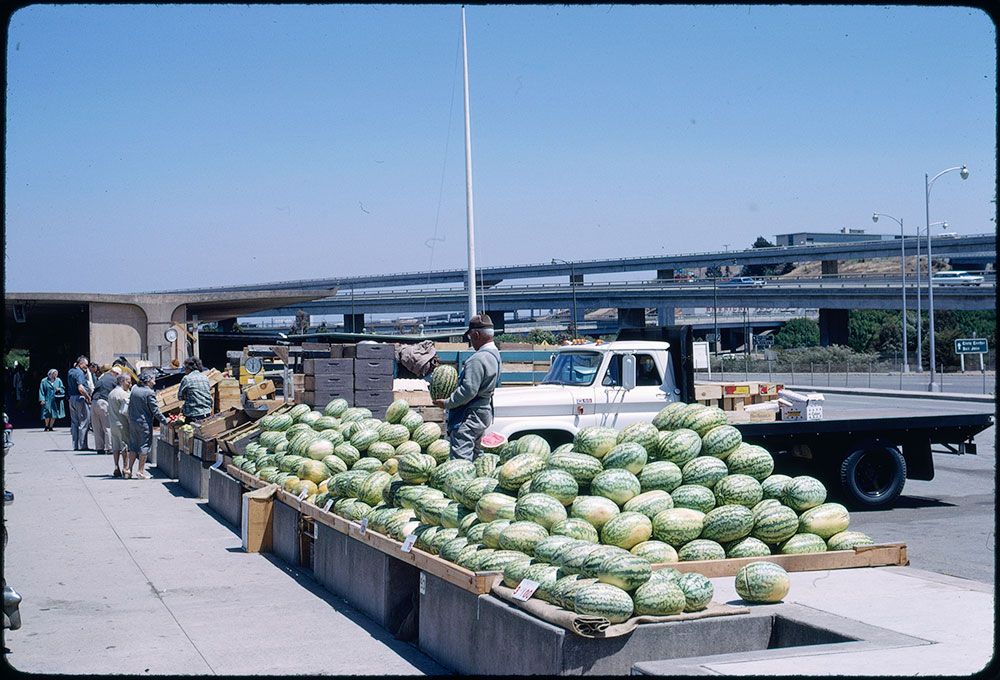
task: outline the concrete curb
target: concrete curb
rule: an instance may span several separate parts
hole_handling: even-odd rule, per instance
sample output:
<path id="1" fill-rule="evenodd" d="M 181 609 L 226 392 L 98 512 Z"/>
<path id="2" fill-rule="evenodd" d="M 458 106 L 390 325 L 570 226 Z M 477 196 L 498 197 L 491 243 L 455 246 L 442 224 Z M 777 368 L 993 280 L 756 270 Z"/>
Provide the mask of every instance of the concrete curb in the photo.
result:
<path id="1" fill-rule="evenodd" d="M 958 393 L 939 393 L 871 388 L 837 387 L 818 385 L 813 386 L 805 385 L 785 385 L 785 387 L 797 391 L 808 390 L 823 393 L 828 393 L 867 396 L 905 398 L 915 398 L 970 402 L 995 403 L 995 395 L 989 395 Z"/>

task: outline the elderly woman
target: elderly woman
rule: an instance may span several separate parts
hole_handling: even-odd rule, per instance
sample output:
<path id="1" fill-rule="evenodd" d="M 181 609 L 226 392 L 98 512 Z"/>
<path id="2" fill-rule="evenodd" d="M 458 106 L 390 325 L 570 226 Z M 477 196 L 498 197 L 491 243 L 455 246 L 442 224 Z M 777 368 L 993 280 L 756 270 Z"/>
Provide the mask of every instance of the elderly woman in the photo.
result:
<path id="1" fill-rule="evenodd" d="M 114 466 L 113 477 L 118 478 L 123 477 L 122 468 L 126 466 L 127 456 L 129 425 L 128 420 L 128 410 L 132 385 L 131 376 L 125 374 L 117 375 L 115 388 L 109 393 L 108 402 L 108 413 L 110 424 L 110 450 L 113 455 Z M 121 467 L 118 464 L 121 459 Z"/>
<path id="2" fill-rule="evenodd" d="M 53 427 L 56 420 L 65 416 L 63 401 L 65 394 L 65 389 L 56 369 L 50 369 L 46 378 L 42 379 L 39 389 L 39 402 L 41 406 L 41 417 L 44 423 L 44 431 L 53 431 Z"/>
<path id="3" fill-rule="evenodd" d="M 145 463 L 153 444 L 153 428 L 155 423 L 166 424 L 166 419 L 159 410 L 153 386 L 156 379 L 152 372 L 143 372 L 140 376 L 140 384 L 133 387 L 129 398 L 128 413 L 129 440 L 127 468 L 123 474 L 127 479 L 133 476 L 132 470 L 136 460 L 140 460 L 138 470 L 135 476 L 140 479 L 148 479 L 149 475 L 145 471 Z"/>

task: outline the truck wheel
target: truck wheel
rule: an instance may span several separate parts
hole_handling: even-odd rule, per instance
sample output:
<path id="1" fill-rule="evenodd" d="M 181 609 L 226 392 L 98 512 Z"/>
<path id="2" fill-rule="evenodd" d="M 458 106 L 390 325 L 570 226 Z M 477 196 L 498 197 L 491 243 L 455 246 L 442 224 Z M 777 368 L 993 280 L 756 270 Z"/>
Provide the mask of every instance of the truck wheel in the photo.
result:
<path id="1" fill-rule="evenodd" d="M 874 447 L 858 450 L 850 454 L 842 463 L 840 469 L 841 484 L 851 500 L 859 507 L 871 509 L 886 507 L 890 504 L 901 494 L 906 478 L 906 462 L 901 453 L 895 447 Z"/>

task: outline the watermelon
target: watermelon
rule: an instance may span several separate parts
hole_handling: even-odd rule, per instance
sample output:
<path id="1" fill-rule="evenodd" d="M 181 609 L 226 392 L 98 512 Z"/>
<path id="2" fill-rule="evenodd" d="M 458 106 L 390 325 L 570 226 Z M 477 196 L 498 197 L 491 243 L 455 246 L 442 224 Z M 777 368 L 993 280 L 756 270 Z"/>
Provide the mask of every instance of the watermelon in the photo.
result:
<path id="1" fill-rule="evenodd" d="M 611 500 L 620 506 L 641 493 L 641 485 L 637 477 L 626 469 L 611 469 L 603 471 L 595 476 L 590 485 L 591 493 L 596 496 L 602 496 Z"/>
<path id="2" fill-rule="evenodd" d="M 561 470 L 570 474 L 579 486 L 589 486 L 595 476 L 604 470 L 601 461 L 591 455 L 572 452 L 557 452 L 550 455 L 547 461 L 548 468 Z"/>
<path id="3" fill-rule="evenodd" d="M 675 581 L 684 593 L 686 601 L 685 612 L 703 611 L 711 601 L 714 594 L 714 588 L 710 580 L 703 575 L 695 572 L 680 574 Z"/>
<path id="4" fill-rule="evenodd" d="M 810 476 L 803 475 L 792 478 L 783 488 L 781 502 L 799 513 L 822 504 L 826 498 L 826 489 L 822 482 Z"/>
<path id="5" fill-rule="evenodd" d="M 531 479 L 533 475 L 545 469 L 547 465 L 545 459 L 532 453 L 525 453 L 516 455 L 503 464 L 500 469 L 499 476 L 500 486 L 511 491 L 516 490 L 523 484 Z"/>
<path id="6" fill-rule="evenodd" d="M 712 489 L 717 482 L 729 473 L 726 462 L 710 456 L 700 456 L 685 464 L 682 468 L 683 484 L 688 485 L 699 485 Z"/>
<path id="7" fill-rule="evenodd" d="M 426 453 L 434 458 L 439 463 L 443 463 L 449 459 L 451 451 L 451 446 L 449 440 L 443 438 L 432 441 L 426 448 Z"/>
<path id="8" fill-rule="evenodd" d="M 782 506 L 781 502 L 776 499 L 763 499 L 756 504 L 751 508 L 755 522 L 756 522 L 759 517 L 766 512 L 772 511 L 775 508 Z"/>
<path id="9" fill-rule="evenodd" d="M 531 492 L 547 494 L 557 500 L 565 506 L 569 506 L 577 496 L 579 488 L 575 479 L 567 471 L 556 469 L 546 469 L 534 475 L 529 483 Z"/>
<path id="10" fill-rule="evenodd" d="M 761 484 L 763 499 L 781 499 L 784 488 L 792 478 L 786 475 L 780 474 L 772 474 L 763 480 Z"/>
<path id="11" fill-rule="evenodd" d="M 551 452 L 550 445 L 545 439 L 538 435 L 534 434 L 526 434 L 516 440 L 515 445 L 516 455 L 527 454 L 532 454 L 543 458 L 547 458 Z"/>
<path id="12" fill-rule="evenodd" d="M 548 530 L 554 525 L 563 520 L 567 519 L 567 512 L 562 502 L 544 493 L 533 493 L 529 492 L 515 502 L 515 520 L 524 520 L 536 523 L 544 527 Z"/>
<path id="13" fill-rule="evenodd" d="M 499 456 L 492 453 L 483 453 L 475 458 L 474 462 L 476 469 L 476 477 L 490 477 L 499 464 Z"/>
<path id="14" fill-rule="evenodd" d="M 648 540 L 652 534 L 652 523 L 649 517 L 638 512 L 625 511 L 610 519 L 600 530 L 601 542 L 605 544 L 617 546 L 627 550 L 638 544 Z"/>
<path id="15" fill-rule="evenodd" d="M 781 601 L 788 593 L 790 586 L 788 574 L 780 565 L 765 561 L 752 562 L 744 566 L 738 571 L 735 581 L 735 587 L 737 594 L 747 602 L 762 603 L 776 603 Z"/>
<path id="16" fill-rule="evenodd" d="M 499 484 L 498 480 L 491 477 L 475 477 L 461 484 L 456 490 L 459 497 L 455 500 L 459 500 L 468 507 L 474 508 L 482 496 L 495 490 Z"/>
<path id="17" fill-rule="evenodd" d="M 550 535 L 540 541 L 535 545 L 534 554 L 535 558 L 551 564 L 554 556 L 559 548 L 573 541 L 571 537 L 560 535 Z"/>
<path id="18" fill-rule="evenodd" d="M 359 429 L 350 436 L 350 443 L 360 452 L 366 452 L 368 447 L 373 443 L 379 440 L 379 436 L 377 431 L 373 429 Z"/>
<path id="19" fill-rule="evenodd" d="M 678 415 L 683 412 L 686 404 L 682 402 L 675 402 L 669 404 L 658 412 L 652 421 L 652 425 L 659 430 L 672 430 L 677 428 L 676 422 Z"/>
<path id="20" fill-rule="evenodd" d="M 410 439 L 410 432 L 404 425 L 385 423 L 378 428 L 378 439 L 395 447 Z"/>
<path id="21" fill-rule="evenodd" d="M 424 449 L 434 441 L 440 438 L 442 433 L 439 424 L 432 422 L 424 422 L 414 429 L 410 438 Z"/>
<path id="22" fill-rule="evenodd" d="M 381 461 L 372 457 L 362 457 L 350 468 L 353 469 L 364 470 L 370 472 L 374 472 L 381 469 L 382 465 Z"/>
<path id="23" fill-rule="evenodd" d="M 707 431 L 703 436 L 701 454 L 716 457 L 724 460 L 742 444 L 742 435 L 738 429 L 730 425 L 720 425 Z"/>
<path id="24" fill-rule="evenodd" d="M 535 545 L 545 538 L 549 536 L 547 529 L 542 525 L 529 521 L 514 521 L 500 532 L 499 545 L 500 549 L 516 550 L 529 555 L 533 554 Z"/>
<path id="25" fill-rule="evenodd" d="M 559 453 L 568 452 L 572 451 L 573 444 L 572 442 L 568 442 L 558 446 L 552 450 L 552 453 Z"/>
<path id="26" fill-rule="evenodd" d="M 753 477 L 743 474 L 730 474 L 719 480 L 713 488 L 717 505 L 737 504 L 752 508 L 762 500 L 762 492 L 760 483 Z"/>
<path id="27" fill-rule="evenodd" d="M 458 371 L 453 367 L 446 364 L 442 364 L 434 368 L 430 378 L 429 388 L 431 399 L 447 399 L 454 391 L 458 384 Z"/>
<path id="28" fill-rule="evenodd" d="M 703 529 L 705 514 L 699 511 L 687 508 L 673 508 L 662 511 L 652 518 L 653 536 L 658 540 L 666 543 L 677 549 L 700 536 Z"/>
<path id="29" fill-rule="evenodd" d="M 827 541 L 828 550 L 851 550 L 858 546 L 869 545 L 873 545 L 874 541 L 870 537 L 863 533 L 854 531 L 844 531 L 831 536 Z"/>
<path id="30" fill-rule="evenodd" d="M 685 484 L 676 488 L 671 492 L 671 496 L 674 506 L 698 510 L 704 514 L 716 506 L 716 500 L 713 491 L 705 486 Z"/>
<path id="31" fill-rule="evenodd" d="M 799 526 L 799 520 L 794 510 L 786 506 L 778 504 L 777 506 L 767 506 L 759 511 L 754 521 L 754 525 L 751 535 L 767 544 L 776 545 L 787 540 L 797 533 Z"/>
<path id="32" fill-rule="evenodd" d="M 612 556 L 602 562 L 593 575 L 601 582 L 616 586 L 626 591 L 632 591 L 648 581 L 651 575 L 650 563 L 646 559 L 627 553 Z"/>
<path id="33" fill-rule="evenodd" d="M 469 544 L 468 539 L 464 537 L 458 536 L 445 542 L 440 546 L 438 554 L 441 558 L 452 562 L 456 562 L 461 550 Z"/>
<path id="34" fill-rule="evenodd" d="M 480 566 L 480 571 L 504 571 L 504 567 L 512 562 L 521 562 L 530 563 L 530 557 L 519 552 L 506 550 L 497 550 L 482 560 Z"/>
<path id="35" fill-rule="evenodd" d="M 634 610 L 634 605 L 632 599 L 627 592 L 615 586 L 604 583 L 597 583 L 580 588 L 575 592 L 574 603 L 574 611 L 579 615 L 601 617 L 612 623 L 622 623 L 632 617 Z"/>
<path id="36" fill-rule="evenodd" d="M 514 457 L 517 453 L 517 446 L 515 441 L 507 441 L 500 449 L 497 453 L 501 465 Z"/>
<path id="37" fill-rule="evenodd" d="M 712 406 L 692 411 L 689 406 L 680 422 L 681 427 L 694 430 L 701 438 L 712 429 L 724 425 L 728 424 L 728 419 L 725 411 L 718 407 Z"/>
<path id="38" fill-rule="evenodd" d="M 727 558 L 765 557 L 771 554 L 770 548 L 763 542 L 753 537 L 749 536 L 730 543 L 724 544 Z"/>
<path id="39" fill-rule="evenodd" d="M 405 399 L 397 399 L 388 406 L 385 413 L 385 421 L 392 424 L 398 424 L 402 419 L 410 410 L 410 405 Z"/>
<path id="40" fill-rule="evenodd" d="M 402 417 L 399 424 L 404 425 L 411 433 L 424 422 L 422 416 L 418 413 L 411 410 Z"/>
<path id="41" fill-rule="evenodd" d="M 682 613 L 687 605 L 687 601 L 683 590 L 675 582 L 667 580 L 659 580 L 648 582 L 638 587 L 633 595 L 633 599 L 636 615 L 672 615 Z"/>
<path id="42" fill-rule="evenodd" d="M 647 452 L 643 445 L 635 441 L 625 441 L 618 444 L 604 456 L 601 462 L 605 470 L 612 469 L 625 469 L 637 476 L 647 463 Z"/>
<path id="43" fill-rule="evenodd" d="M 346 399 L 338 398 L 327 403 L 323 410 L 324 415 L 337 418 L 340 418 L 349 407 L 349 403 Z"/>
<path id="44" fill-rule="evenodd" d="M 429 551 L 434 554 L 438 554 L 443 545 L 449 541 L 458 537 L 458 529 L 454 528 L 442 528 L 427 540 Z"/>
<path id="45" fill-rule="evenodd" d="M 681 561 L 697 561 L 723 559 L 726 557 L 725 550 L 722 545 L 715 541 L 710 539 L 695 539 L 680 547 L 678 551 L 678 559 Z"/>
<path id="46" fill-rule="evenodd" d="M 403 480 L 410 483 L 424 483 L 428 481 L 433 470 L 436 466 L 436 462 L 433 457 L 425 454 L 408 454 L 398 458 L 398 473 Z"/>
<path id="47" fill-rule="evenodd" d="M 524 482 L 519 488 L 515 496 L 519 499 L 530 492 L 531 480 L 529 479 Z"/>
<path id="48" fill-rule="evenodd" d="M 480 441 L 480 446 L 483 451 L 487 453 L 498 454 L 502 447 L 507 442 L 507 438 L 503 435 L 495 432 L 491 432 L 484 435 Z"/>
<path id="49" fill-rule="evenodd" d="M 583 428 L 575 435 L 573 443 L 573 451 L 590 455 L 598 459 L 603 458 L 618 442 L 618 432 L 611 428 L 593 426 Z"/>
<path id="50" fill-rule="evenodd" d="M 837 503 L 824 503 L 804 511 L 799 518 L 799 533 L 809 533 L 818 535 L 825 540 L 848 529 L 850 519 L 848 510 L 842 505 Z"/>
<path id="51" fill-rule="evenodd" d="M 800 533 L 794 535 L 779 546 L 781 554 L 793 554 L 823 552 L 827 551 L 826 541 L 821 537 L 815 534 L 805 533 Z"/>
<path id="52" fill-rule="evenodd" d="M 314 460 L 320 461 L 329 456 L 334 454 L 335 447 L 333 443 L 325 439 L 318 439 L 309 443 L 303 452 L 305 456 Z"/>
<path id="53" fill-rule="evenodd" d="M 461 535 L 462 529 L 463 520 L 467 517 L 475 518 L 474 512 L 457 502 L 451 502 L 436 515 L 440 525 L 447 528 L 458 528 Z"/>
<path id="54" fill-rule="evenodd" d="M 484 533 L 489 524 L 478 522 L 478 517 L 476 521 L 477 522 L 465 529 L 465 535 L 471 542 L 483 543 Z M 462 530 L 460 526 L 460 534 Z"/>
<path id="55" fill-rule="evenodd" d="M 681 576 L 682 572 L 674 568 L 670 567 L 656 568 L 655 564 L 654 569 L 651 575 L 650 581 L 662 580 L 676 582 Z"/>
<path id="56" fill-rule="evenodd" d="M 424 497 L 419 500 L 415 507 L 416 514 L 421 523 L 441 525 L 441 513 L 450 506 L 453 502 L 446 498 L 428 498 Z M 456 536 L 458 536 L 457 527 L 450 527 L 456 529 Z"/>
<path id="57" fill-rule="evenodd" d="M 455 459 L 453 460 L 448 460 L 439 465 L 435 463 L 427 483 L 432 487 L 447 492 L 446 484 L 450 481 L 454 482 L 463 481 L 468 481 L 474 478 L 475 472 L 474 465 L 472 461 L 461 459 Z"/>
<path id="58" fill-rule="evenodd" d="M 409 454 L 420 454 L 422 451 L 420 445 L 413 441 L 406 441 L 395 447 L 395 456 L 393 457 L 400 458 Z"/>
<path id="59" fill-rule="evenodd" d="M 679 429 L 671 431 L 664 431 L 659 434 L 654 459 L 669 461 L 681 466 L 692 460 L 700 454 L 702 446 L 701 437 L 694 431 L 687 429 Z"/>
<path id="60" fill-rule="evenodd" d="M 655 454 L 657 451 L 659 432 L 656 427 L 649 423 L 637 422 L 627 426 L 618 434 L 617 443 L 620 444 L 628 442 L 632 442 L 641 445 L 644 451 L 650 454 Z M 606 461 L 604 467 L 608 467 Z"/>
<path id="61" fill-rule="evenodd" d="M 744 474 L 754 477 L 757 481 L 762 481 L 772 474 L 774 467 L 774 460 L 770 453 L 765 449 L 759 446 L 746 444 L 744 443 L 728 456 L 725 461 L 731 474 Z"/>
<path id="62" fill-rule="evenodd" d="M 304 404 L 295 404 L 286 414 L 296 423 L 300 421 L 303 416 L 311 412 L 312 410 L 311 406 Z"/>
<path id="63" fill-rule="evenodd" d="M 475 510 L 478 518 L 482 522 L 491 522 L 498 519 L 514 519 L 516 500 L 508 495 L 494 492 L 487 492 L 477 501 Z"/>
<path id="64" fill-rule="evenodd" d="M 504 586 L 515 589 L 526 576 L 528 568 L 539 563 L 530 559 L 530 557 L 522 554 L 523 559 L 517 560 L 509 560 L 502 568 Z"/>
<path id="65" fill-rule="evenodd" d="M 662 490 L 655 490 L 642 493 L 632 498 L 624 504 L 623 510 L 628 511 L 638 512 L 650 518 L 650 519 L 663 510 L 674 507 L 670 494 Z"/>
<path id="66" fill-rule="evenodd" d="M 339 419 L 329 416 L 323 415 L 314 422 L 312 424 L 313 429 L 318 432 L 321 432 L 334 429 L 340 423 Z"/>
<path id="67" fill-rule="evenodd" d="M 482 538 L 482 543 L 487 546 L 493 548 L 499 548 L 499 537 L 503 530 L 512 523 L 512 519 L 501 519 L 492 521 L 483 524 L 484 528 Z"/>
<path id="68" fill-rule="evenodd" d="M 593 543 L 597 543 L 599 539 L 599 535 L 597 529 L 586 520 L 575 517 L 570 517 L 557 523 L 551 527 L 550 532 L 553 535 L 560 535 Z"/>
<path id="69" fill-rule="evenodd" d="M 336 445 L 334 448 L 333 454 L 340 458 L 350 467 L 360 459 L 360 453 L 354 446 L 347 442 Z"/>
<path id="70" fill-rule="evenodd" d="M 631 553 L 652 563 L 670 563 L 677 562 L 678 558 L 676 550 L 670 545 L 664 542 L 656 540 L 647 540 L 633 546 L 630 550 Z"/>
<path id="71" fill-rule="evenodd" d="M 600 496 L 578 496 L 573 502 L 570 507 L 569 515 L 587 521 L 598 531 L 612 518 L 621 512 L 619 507 L 613 500 Z"/>
<path id="72" fill-rule="evenodd" d="M 682 484 L 682 471 L 675 463 L 664 460 L 647 463 L 637 475 L 640 482 L 641 491 L 661 490 L 671 492 Z"/>
<path id="73" fill-rule="evenodd" d="M 731 505 L 720 505 L 709 511 L 704 517 L 701 538 L 707 539 L 720 543 L 735 541 L 750 535 L 754 523 L 752 511 L 743 505 Z"/>
<path id="74" fill-rule="evenodd" d="M 598 582 L 593 578 L 587 578 L 577 574 L 572 574 L 561 577 L 552 588 L 552 593 L 556 604 L 564 609 L 571 611 L 575 611 L 575 595 L 581 588 Z"/>
<path id="75" fill-rule="evenodd" d="M 396 457 L 395 447 L 387 442 L 381 441 L 377 441 L 371 444 L 370 444 L 366 452 L 367 456 L 376 458 L 384 463 L 390 459 Z"/>
<path id="76" fill-rule="evenodd" d="M 374 471 L 361 484 L 358 496 L 360 500 L 372 506 L 379 504 L 382 500 L 382 496 L 383 488 L 390 483 L 391 477 L 388 473 L 380 471 Z"/>

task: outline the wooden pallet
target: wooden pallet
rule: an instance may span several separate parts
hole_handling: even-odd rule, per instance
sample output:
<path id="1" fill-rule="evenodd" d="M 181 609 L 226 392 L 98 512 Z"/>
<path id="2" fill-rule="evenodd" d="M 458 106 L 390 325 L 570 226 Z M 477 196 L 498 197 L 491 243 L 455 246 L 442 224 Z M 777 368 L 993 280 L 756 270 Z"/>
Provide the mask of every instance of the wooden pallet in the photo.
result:
<path id="1" fill-rule="evenodd" d="M 856 547 L 852 550 L 845 550 L 803 554 L 777 555 L 761 557 L 735 558 L 655 564 L 652 569 L 674 568 L 683 572 L 698 572 L 710 578 L 736 575 L 740 568 L 754 561 L 769 561 L 779 565 L 789 572 L 810 571 L 821 571 L 834 569 L 889 566 L 905 566 L 909 564 L 906 543 L 891 543 Z"/>

